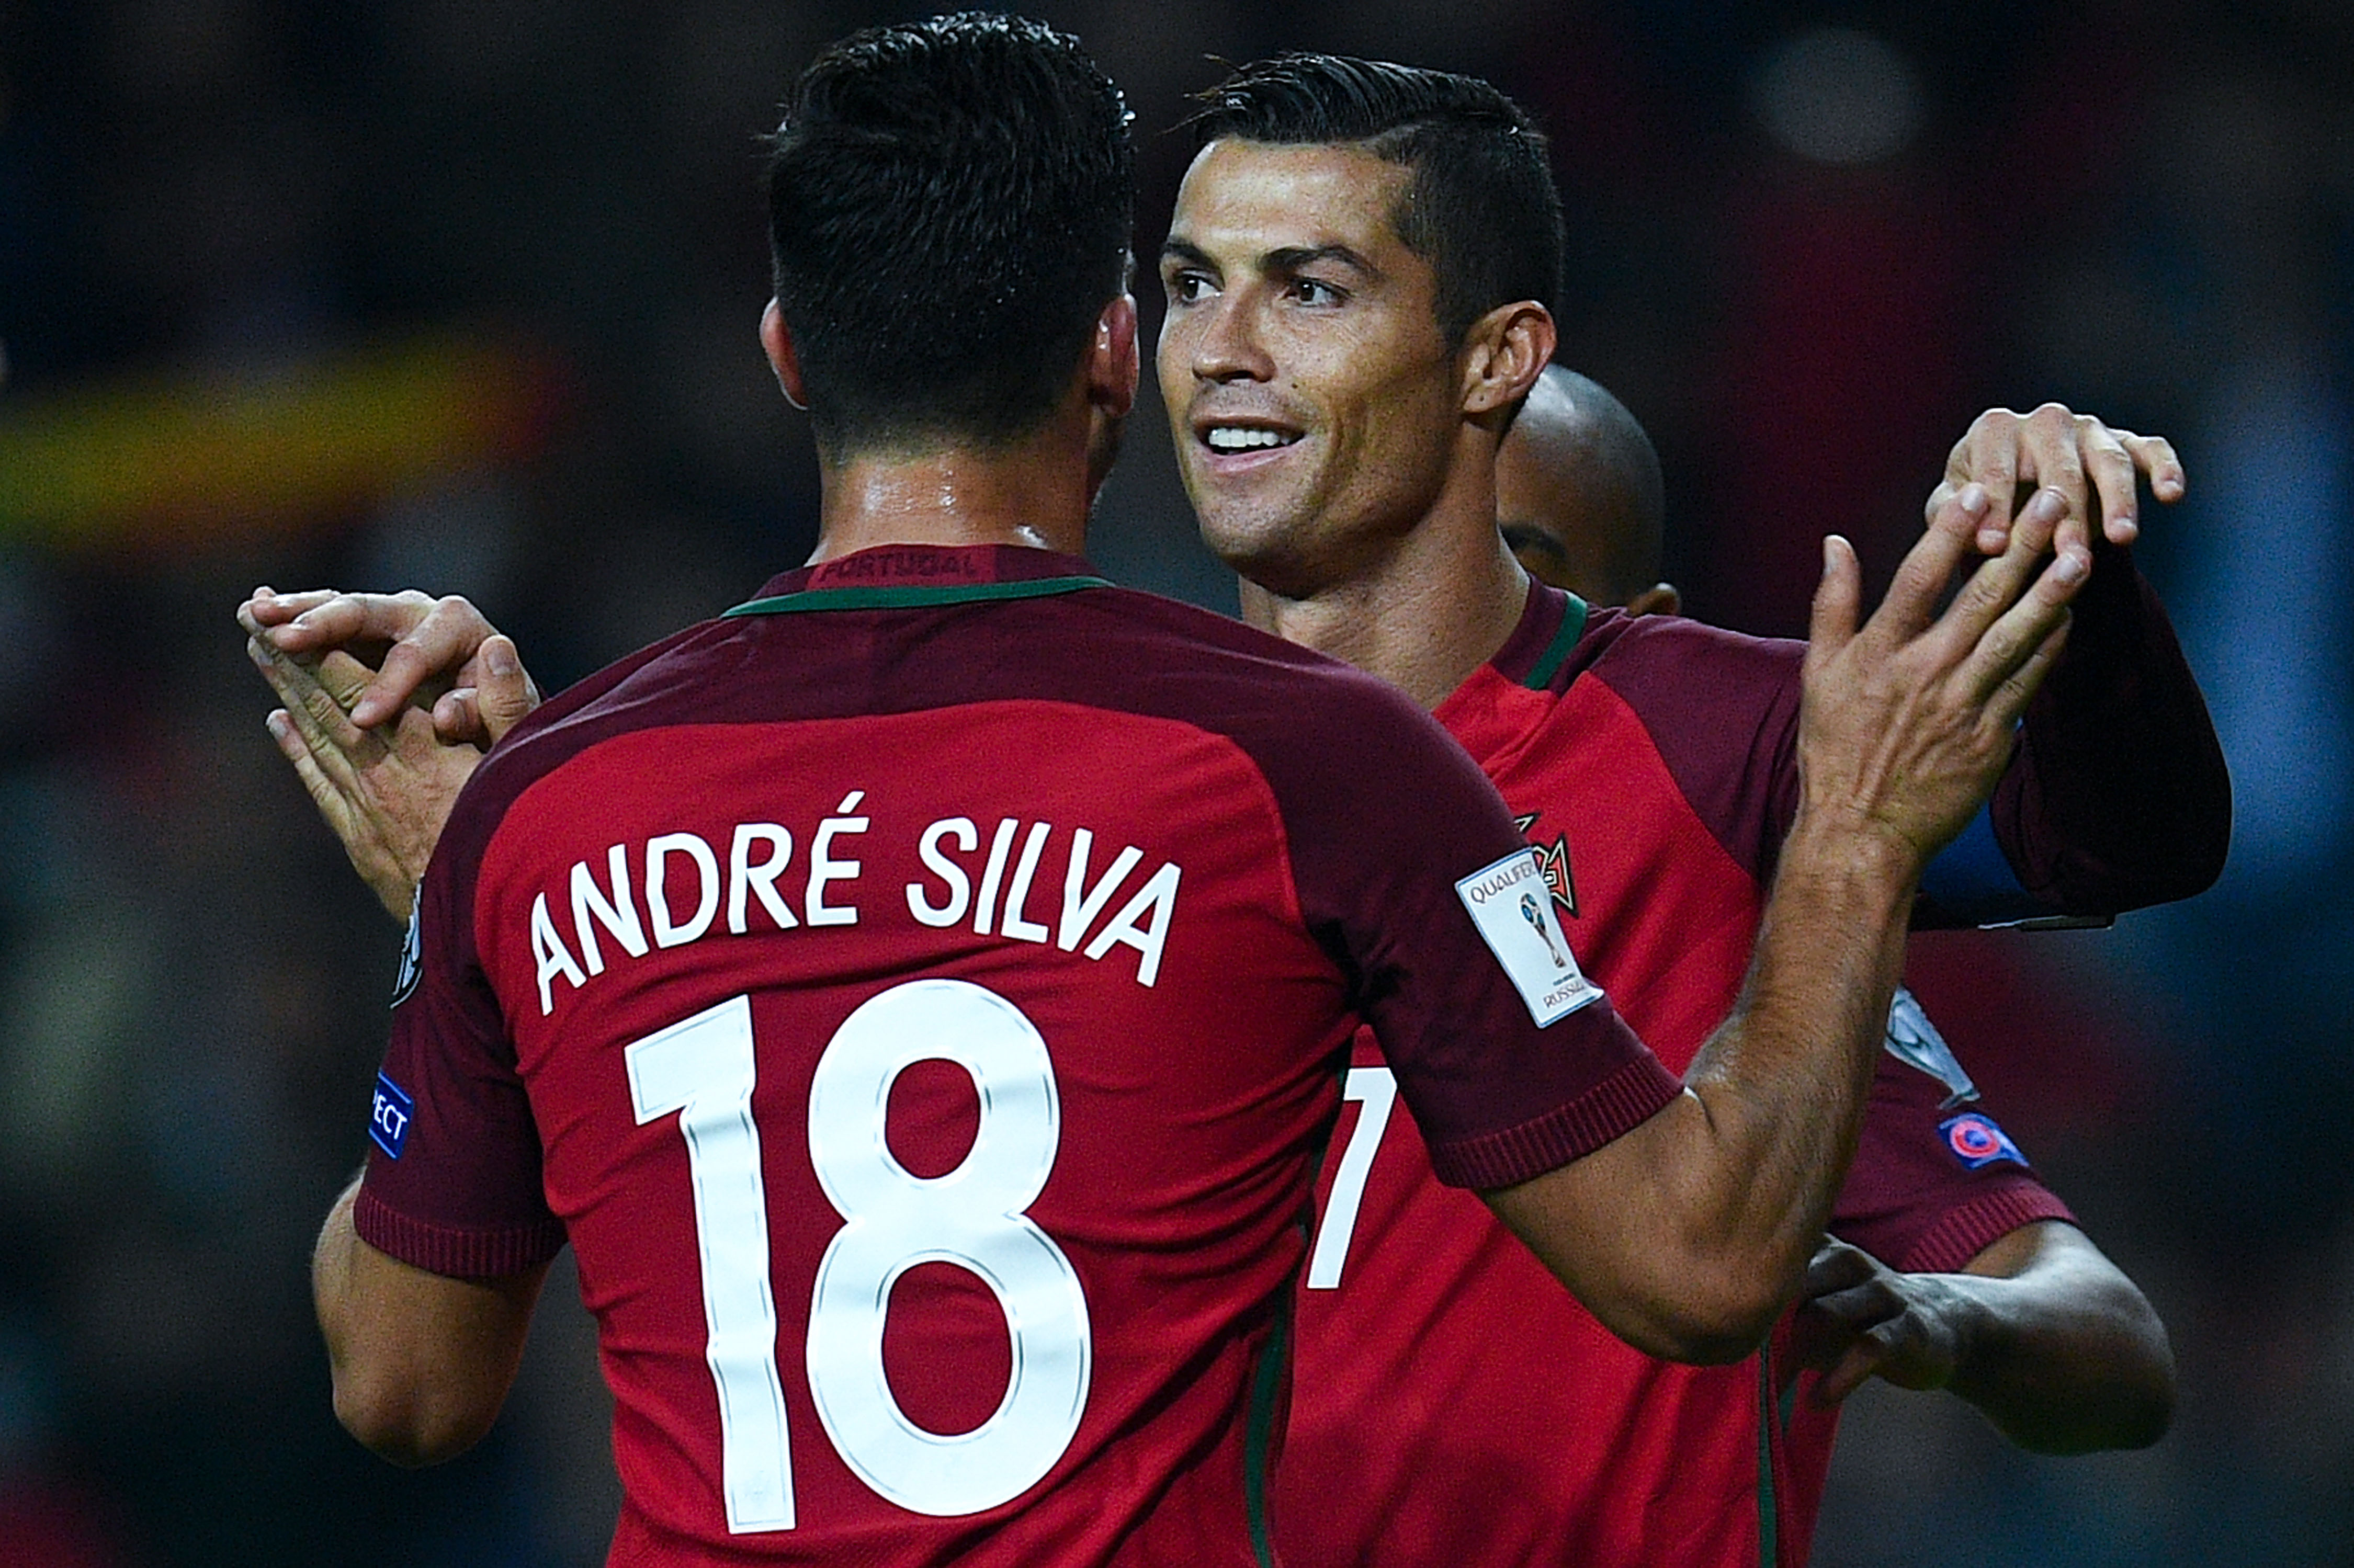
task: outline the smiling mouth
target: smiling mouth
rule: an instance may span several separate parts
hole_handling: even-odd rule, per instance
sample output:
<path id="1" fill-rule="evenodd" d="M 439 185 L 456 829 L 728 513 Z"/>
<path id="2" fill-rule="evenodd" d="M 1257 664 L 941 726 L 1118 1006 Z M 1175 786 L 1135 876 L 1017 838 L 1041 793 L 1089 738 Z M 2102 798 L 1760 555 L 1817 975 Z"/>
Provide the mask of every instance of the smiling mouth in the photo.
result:
<path id="1" fill-rule="evenodd" d="M 1264 429 L 1229 426 L 1213 426 L 1204 432 L 1204 441 L 1214 453 L 1234 454 L 1288 447 L 1301 439 L 1298 434 Z"/>

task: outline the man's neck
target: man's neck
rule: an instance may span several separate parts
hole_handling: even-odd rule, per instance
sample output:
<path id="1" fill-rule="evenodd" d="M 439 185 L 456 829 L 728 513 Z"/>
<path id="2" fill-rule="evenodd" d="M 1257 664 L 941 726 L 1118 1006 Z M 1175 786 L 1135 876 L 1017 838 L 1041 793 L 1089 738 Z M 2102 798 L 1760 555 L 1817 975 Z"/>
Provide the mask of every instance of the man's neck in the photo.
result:
<path id="1" fill-rule="evenodd" d="M 1091 487 L 1084 433 L 1076 443 L 1057 419 L 1036 435 L 1006 447 L 952 446 L 910 451 L 864 452 L 823 463 L 821 534 L 811 564 L 890 544 L 1022 546 L 1075 555 L 1083 553 Z"/>
<path id="2" fill-rule="evenodd" d="M 1517 627 L 1525 608 L 1529 579 L 1500 541 L 1490 497 L 1483 515 L 1426 518 L 1382 557 L 1342 580 L 1299 599 L 1278 597 L 1246 579 L 1240 584 L 1244 619 L 1255 626 L 1348 662 L 1391 682 L 1426 708 L 1435 707 L 1499 651 Z"/>

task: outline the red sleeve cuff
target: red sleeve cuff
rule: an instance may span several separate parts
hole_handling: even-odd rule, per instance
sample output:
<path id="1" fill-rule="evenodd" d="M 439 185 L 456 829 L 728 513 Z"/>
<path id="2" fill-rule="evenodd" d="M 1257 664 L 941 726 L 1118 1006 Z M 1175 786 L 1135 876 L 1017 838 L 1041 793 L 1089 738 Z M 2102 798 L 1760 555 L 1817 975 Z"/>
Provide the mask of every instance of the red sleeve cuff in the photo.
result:
<path id="1" fill-rule="evenodd" d="M 454 1229 L 411 1218 L 387 1206 L 363 1184 L 353 1207 L 355 1228 L 360 1238 L 377 1250 L 415 1267 L 448 1277 L 473 1279 L 493 1278 L 522 1273 L 551 1260 L 567 1239 L 561 1222 L 552 1217 L 534 1224 L 494 1230 Z"/>
<path id="2" fill-rule="evenodd" d="M 2024 1183 L 1988 1193 L 1946 1213 L 1910 1247 L 1895 1266 L 1906 1273 L 1957 1272 L 1994 1241 L 2029 1224 L 2050 1220 L 2074 1223 L 2074 1215 L 2058 1196 L 2039 1185 Z"/>
<path id="3" fill-rule="evenodd" d="M 1656 1114 L 1681 1092 L 1681 1082 L 1647 1053 L 1628 1062 L 1575 1099 L 1519 1126 L 1429 1149 L 1433 1171 L 1442 1184 L 1490 1191 L 1517 1184 L 1562 1167 L 1620 1136 Z"/>

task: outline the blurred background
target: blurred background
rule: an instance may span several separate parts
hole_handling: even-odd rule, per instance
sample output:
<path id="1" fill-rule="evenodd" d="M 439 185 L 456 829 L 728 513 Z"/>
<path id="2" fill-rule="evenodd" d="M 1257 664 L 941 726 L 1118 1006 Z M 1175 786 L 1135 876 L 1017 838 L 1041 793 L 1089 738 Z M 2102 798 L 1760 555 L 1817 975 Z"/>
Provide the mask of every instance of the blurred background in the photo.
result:
<path id="1" fill-rule="evenodd" d="M 351 875 L 260 725 L 269 704 L 230 616 L 252 585 L 424 586 L 473 595 L 554 684 L 750 594 L 814 537 L 812 457 L 753 338 L 766 291 L 758 145 L 790 77 L 824 40 L 917 7 L 750 0 L 0 0 L 0 1565 L 599 1563 L 616 1506 L 588 1330 L 566 1277 L 552 1282 L 524 1382 L 496 1435 L 459 1464 L 408 1475 L 371 1459 L 333 1425 L 304 1269 L 317 1220 L 356 1164 L 399 936 Z M 1617 390 L 1655 434 L 1669 477 L 1671 572 L 1693 613 L 1761 633 L 1799 630 L 1821 532 L 1846 531 L 1883 573 L 1913 532 L 1947 448 L 1982 406 L 2059 399 L 2179 442 L 2192 486 L 2143 546 L 2214 704 L 2239 789 L 2232 867 L 2214 893 L 2100 933 L 1924 939 L 1914 979 L 1998 1113 L 2173 1329 L 2183 1392 L 2174 1432 L 2148 1453 L 2058 1462 L 2018 1455 L 1956 1400 L 1871 1389 L 1851 1412 L 1817 1559 L 1839 1564 L 2354 1563 L 2354 901 L 2348 827 L 2354 767 L 2354 13 L 2337 0 L 1984 0 L 1777 6 L 1711 1 L 1103 0 L 1034 7 L 1087 39 L 1140 114 L 1142 251 L 1156 247 L 1191 142 L 1172 128 L 1219 66 L 1289 47 L 1366 53 L 1489 75 L 1549 126 L 1572 228 L 1562 357 Z M 1232 583 L 1198 548 L 1152 400 L 1099 512 L 1097 563 L 1115 577 L 1232 609 Z"/>

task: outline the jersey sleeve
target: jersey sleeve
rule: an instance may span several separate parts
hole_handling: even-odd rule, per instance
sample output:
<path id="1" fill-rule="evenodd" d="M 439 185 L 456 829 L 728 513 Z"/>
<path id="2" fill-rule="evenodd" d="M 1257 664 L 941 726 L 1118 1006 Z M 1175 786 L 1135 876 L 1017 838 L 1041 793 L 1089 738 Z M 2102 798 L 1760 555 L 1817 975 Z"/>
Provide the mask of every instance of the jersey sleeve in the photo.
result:
<path id="1" fill-rule="evenodd" d="M 1992 825 L 2026 892 L 2064 915 L 2107 914 L 2193 895 L 2220 875 L 2230 831 L 2230 782 L 2220 745 L 2201 695 L 2154 590 L 2134 566 L 2130 550 L 2102 542 L 2095 534 L 2094 575 L 2074 602 L 2069 641 L 2028 710 L 2017 755 L 1992 800 Z"/>
<path id="2" fill-rule="evenodd" d="M 1957 1272 L 1989 1244 L 2022 1225 L 2044 1220 L 2073 1221 L 2070 1209 L 2036 1177 L 2018 1146 L 1982 1105 L 1975 1086 L 1908 991 L 1899 991 L 1872 1086 L 1856 1156 L 1834 1209 L 1831 1232 L 1902 1272 Z"/>
<path id="3" fill-rule="evenodd" d="M 1578 970 L 1532 853 L 1486 776 L 1437 724 L 1389 689 L 1355 678 L 1352 697 L 1265 761 L 1284 812 L 1303 917 L 1350 979 L 1352 1004 L 1373 1027 L 1426 1141 L 1437 1178 L 1449 1184 L 1492 1190 L 1558 1169 L 1631 1129 L 1670 1101 L 1681 1087 Z"/>
<path id="4" fill-rule="evenodd" d="M 376 1086 L 367 1170 L 353 1213 L 357 1232 L 369 1245 L 406 1263 L 439 1274 L 480 1279 L 517 1273 L 546 1262 L 564 1245 L 564 1228 L 545 1204 L 540 1178 L 540 1142 L 503 1018 L 475 951 L 471 895 L 483 834 L 478 821 L 482 793 L 469 783 L 420 886 L 387 1056 Z"/>

